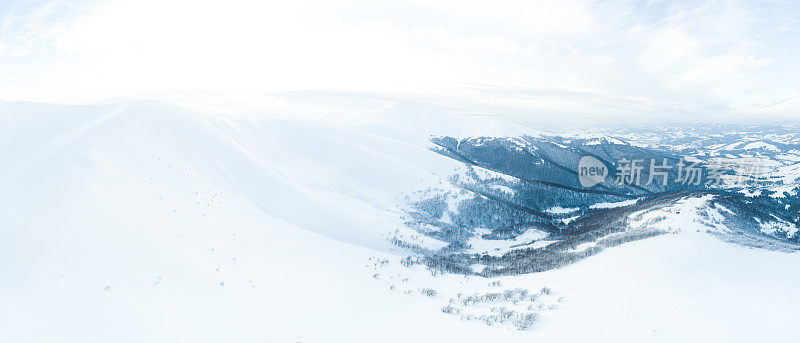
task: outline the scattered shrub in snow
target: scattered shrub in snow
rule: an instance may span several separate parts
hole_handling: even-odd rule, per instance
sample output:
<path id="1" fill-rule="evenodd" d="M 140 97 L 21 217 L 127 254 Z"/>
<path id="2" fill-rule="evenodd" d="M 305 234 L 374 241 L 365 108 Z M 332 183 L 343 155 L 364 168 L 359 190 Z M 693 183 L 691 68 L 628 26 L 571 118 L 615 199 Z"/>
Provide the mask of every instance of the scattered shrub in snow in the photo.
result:
<path id="1" fill-rule="evenodd" d="M 461 312 L 461 309 L 455 307 L 451 305 L 447 305 L 442 308 L 442 312 L 444 313 L 453 314 L 457 314 Z"/>
<path id="2" fill-rule="evenodd" d="M 410 267 L 417 263 L 418 263 L 418 259 L 416 259 L 411 256 L 408 256 L 400 260 L 401 265 L 405 267 Z"/>
<path id="3" fill-rule="evenodd" d="M 422 288 L 420 289 L 419 290 L 420 294 L 421 294 L 425 295 L 429 297 L 433 297 L 437 296 L 438 292 L 436 290 L 428 288 Z"/>
<path id="4" fill-rule="evenodd" d="M 372 257 L 368 259 L 371 261 L 374 259 L 374 261 L 373 266 L 377 268 L 379 267 L 383 267 L 386 264 L 390 262 L 388 259 L 381 259 L 376 257 Z"/>
<path id="5" fill-rule="evenodd" d="M 519 330 L 523 331 L 529 328 L 535 323 L 538 318 L 538 313 L 526 313 L 528 314 L 521 315 L 514 319 L 513 323 L 515 327 Z"/>

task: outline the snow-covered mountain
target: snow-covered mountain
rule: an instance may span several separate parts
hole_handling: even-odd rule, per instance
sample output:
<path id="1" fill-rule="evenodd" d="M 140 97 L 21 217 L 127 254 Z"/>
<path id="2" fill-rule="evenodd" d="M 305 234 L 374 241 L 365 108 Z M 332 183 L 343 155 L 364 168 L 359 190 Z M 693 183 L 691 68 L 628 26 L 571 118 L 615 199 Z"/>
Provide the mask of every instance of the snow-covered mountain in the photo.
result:
<path id="1" fill-rule="evenodd" d="M 778 161 L 777 155 L 738 153 L 725 161 L 758 160 L 763 166 L 744 176 L 712 165 L 719 162 L 705 150 L 667 149 L 600 135 L 593 136 L 584 134 L 581 138 L 550 135 L 511 137 L 472 137 L 459 140 L 451 137 L 434 137 L 432 150 L 462 163 L 464 168 L 450 177 L 450 188 L 432 187 L 419 191 L 410 199 L 406 224 L 424 235 L 447 242 L 448 246 L 435 251 L 416 249 L 426 255 L 420 262 L 432 267 L 458 273 L 475 273 L 485 276 L 538 272 L 560 267 L 595 254 L 603 248 L 674 231 L 659 229 L 657 223 L 671 214 L 649 219 L 639 230 L 632 230 L 640 212 L 661 210 L 686 200 L 707 198 L 702 207 L 724 210 L 711 214 L 704 210 L 695 222 L 703 223 L 708 216 L 718 221 L 716 234 L 724 234 L 728 240 L 751 246 L 796 250 L 798 242 L 798 183 L 783 172 L 800 166 L 796 162 Z M 580 162 L 588 156 L 608 170 L 601 182 L 591 187 L 582 187 L 578 175 Z M 624 160 L 642 162 L 636 182 L 619 182 Z M 697 164 L 697 182 L 675 182 L 681 178 L 687 181 L 689 166 Z M 401 246 L 414 247 L 413 242 L 398 239 Z M 663 170 L 655 169 L 656 162 L 664 165 Z M 489 251 L 475 247 L 495 247 Z"/>
<path id="2" fill-rule="evenodd" d="M 0 103 L 0 288 L 0 340 L 9 342 L 106 341 L 442 341 L 531 341 L 675 341 L 679 339 L 717 341 L 791 340 L 796 334 L 799 276 L 797 183 L 800 158 L 797 135 L 779 128 L 748 130 L 727 127 L 713 132 L 642 132 L 548 133 L 493 117 L 437 114 L 379 113 L 368 116 L 326 116 L 312 120 L 212 117 L 161 103 L 137 102 L 94 106 L 64 106 L 27 103 Z M 762 182 L 743 188 L 671 185 L 629 186 L 607 182 L 588 189 L 578 185 L 575 169 L 581 156 L 592 155 L 611 166 L 618 158 L 747 157 L 757 152 L 768 161 Z"/>

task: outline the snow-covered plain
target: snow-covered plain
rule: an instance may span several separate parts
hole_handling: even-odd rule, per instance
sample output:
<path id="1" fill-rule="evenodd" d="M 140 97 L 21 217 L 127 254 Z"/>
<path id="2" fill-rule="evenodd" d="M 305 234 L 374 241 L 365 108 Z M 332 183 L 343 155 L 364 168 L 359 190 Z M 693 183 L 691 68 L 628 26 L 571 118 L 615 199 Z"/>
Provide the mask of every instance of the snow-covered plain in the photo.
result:
<path id="1" fill-rule="evenodd" d="M 705 232 L 702 222 L 682 216 L 672 233 L 612 248 L 570 266 L 542 273 L 492 279 L 447 274 L 434 276 L 421 266 L 403 267 L 399 262 L 407 253 L 389 244 L 389 237 L 405 229 L 395 199 L 407 191 L 441 184 L 459 163 L 427 150 L 426 134 L 414 131 L 413 125 L 374 121 L 359 124 L 334 120 L 214 119 L 166 104 L 146 103 L 79 107 L 10 103 L 0 105 L 0 342 L 172 342 L 177 341 L 232 342 L 514 341 L 577 342 L 700 341 L 721 342 L 794 341 L 800 318 L 800 255 L 753 249 L 724 242 Z M 526 332 L 510 326 L 490 326 L 441 311 L 458 294 L 484 293 L 520 288 L 536 292 L 545 286 L 553 290 L 541 296 L 538 321 Z M 467 123 L 465 127 L 448 129 L 473 134 L 483 126 Z M 493 125 L 490 134 L 503 134 L 505 125 Z"/>

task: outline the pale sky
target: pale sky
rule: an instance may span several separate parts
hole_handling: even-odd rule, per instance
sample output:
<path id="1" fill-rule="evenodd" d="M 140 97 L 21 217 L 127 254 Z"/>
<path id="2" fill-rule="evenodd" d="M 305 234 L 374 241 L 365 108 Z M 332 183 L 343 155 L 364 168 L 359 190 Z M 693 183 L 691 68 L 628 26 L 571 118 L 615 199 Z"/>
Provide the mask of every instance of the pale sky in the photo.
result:
<path id="1" fill-rule="evenodd" d="M 595 120 L 653 117 L 687 120 L 703 118 L 800 118 L 800 4 L 795 1 L 495 1 L 346 1 L 324 2 L 292 1 L 213 1 L 191 0 L 49 1 L 1 0 L 0 5 L 0 100 L 86 104 L 112 98 L 146 98 L 170 101 L 208 112 L 270 111 L 286 105 L 280 94 L 345 94 L 353 98 L 366 95 L 403 99 L 426 99 L 467 112 L 505 113 L 532 118 L 556 115 Z"/>

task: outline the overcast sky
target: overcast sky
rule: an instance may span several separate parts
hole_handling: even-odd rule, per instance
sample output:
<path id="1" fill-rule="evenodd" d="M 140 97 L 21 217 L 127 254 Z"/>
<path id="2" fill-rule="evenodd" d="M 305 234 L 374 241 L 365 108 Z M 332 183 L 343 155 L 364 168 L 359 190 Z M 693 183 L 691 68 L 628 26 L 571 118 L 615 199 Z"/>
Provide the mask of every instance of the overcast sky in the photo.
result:
<path id="1" fill-rule="evenodd" d="M 349 1 L 321 2 L 201 1 L 197 0 L 47 1 L 0 1 L 0 99 L 82 104 L 112 98 L 150 98 L 171 101 L 206 111 L 268 111 L 284 105 L 281 94 L 345 94 L 355 99 L 361 94 L 403 99 L 434 99 L 464 111 L 508 113 L 531 118 L 555 115 L 595 120 L 655 117 L 683 121 L 701 118 L 800 118 L 800 5 L 795 1 L 552 1 Z"/>

